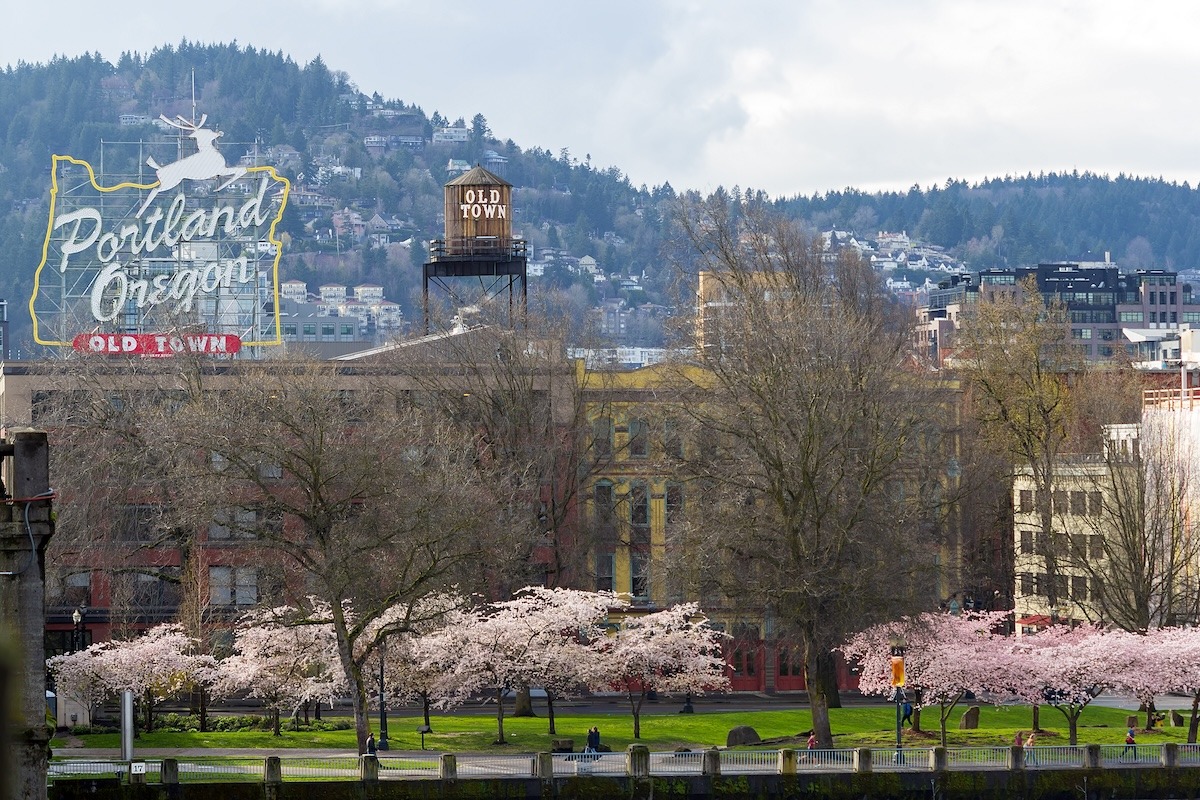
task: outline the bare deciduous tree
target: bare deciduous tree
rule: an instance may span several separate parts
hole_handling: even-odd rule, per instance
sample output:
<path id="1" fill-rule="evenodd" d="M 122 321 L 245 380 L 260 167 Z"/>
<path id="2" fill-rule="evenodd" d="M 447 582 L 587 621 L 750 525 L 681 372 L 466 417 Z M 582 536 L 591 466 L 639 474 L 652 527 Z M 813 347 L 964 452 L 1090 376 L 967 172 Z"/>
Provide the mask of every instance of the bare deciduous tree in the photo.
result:
<path id="1" fill-rule="evenodd" d="M 692 421 L 697 445 L 685 461 L 692 480 L 687 520 L 673 542 L 681 573 L 700 579 L 699 596 L 713 589 L 771 618 L 801 645 L 815 730 L 823 747 L 831 744 L 828 709 L 837 699 L 831 651 L 851 632 L 881 616 L 930 602 L 945 473 L 932 383 L 909 367 L 904 328 L 896 323 L 867 266 L 847 255 L 829 264 L 818 242 L 752 200 L 738 205 L 717 197 L 689 208 L 683 225 L 707 272 L 699 306 L 703 342 L 677 374 L 683 393 L 677 412 Z"/>

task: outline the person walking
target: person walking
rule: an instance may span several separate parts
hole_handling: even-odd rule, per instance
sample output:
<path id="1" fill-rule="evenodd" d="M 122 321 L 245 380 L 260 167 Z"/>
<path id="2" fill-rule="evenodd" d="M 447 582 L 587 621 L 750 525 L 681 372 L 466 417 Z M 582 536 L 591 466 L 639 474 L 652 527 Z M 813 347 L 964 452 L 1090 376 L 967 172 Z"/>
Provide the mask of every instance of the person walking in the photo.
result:
<path id="1" fill-rule="evenodd" d="M 1119 758 L 1120 761 L 1124 761 L 1127 756 L 1132 756 L 1132 761 L 1137 761 L 1137 757 L 1135 733 L 1135 728 L 1129 727 L 1125 739 L 1125 746 Z"/>
<path id="2" fill-rule="evenodd" d="M 902 724 L 906 723 L 912 726 L 913 722 L 913 707 L 911 703 L 905 700 L 902 707 L 903 716 L 902 719 Z"/>
<path id="3" fill-rule="evenodd" d="M 600 744 L 600 734 L 597 727 L 593 726 L 587 733 L 585 752 L 594 753 L 598 753 Z"/>
<path id="4" fill-rule="evenodd" d="M 1036 765 L 1036 754 L 1034 749 L 1036 744 L 1036 731 L 1031 731 L 1025 740 L 1023 745 L 1025 752 L 1025 763 L 1027 766 L 1032 765 Z"/>
<path id="5" fill-rule="evenodd" d="M 369 732 L 366 742 L 366 754 L 373 756 L 377 755 L 376 741 L 374 737 L 373 732 Z"/>

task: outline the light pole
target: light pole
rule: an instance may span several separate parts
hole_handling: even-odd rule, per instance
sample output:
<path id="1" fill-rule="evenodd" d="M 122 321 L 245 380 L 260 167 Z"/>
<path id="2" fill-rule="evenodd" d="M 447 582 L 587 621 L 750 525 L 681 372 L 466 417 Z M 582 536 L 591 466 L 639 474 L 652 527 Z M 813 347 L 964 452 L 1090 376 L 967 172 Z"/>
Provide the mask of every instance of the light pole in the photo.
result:
<path id="1" fill-rule="evenodd" d="M 896 704 L 896 751 L 895 760 L 897 764 L 903 764 L 902 743 L 902 707 L 906 699 L 904 690 L 905 680 L 904 658 L 906 645 L 906 641 L 902 634 L 896 634 L 890 638 L 891 668 L 891 684 L 893 688 L 893 699 Z"/>
<path id="2" fill-rule="evenodd" d="M 84 644 L 84 628 L 83 623 L 85 618 L 86 612 L 83 607 L 77 607 L 73 612 L 71 617 L 73 624 L 71 643 L 71 652 L 77 652 L 83 648 Z"/>
<path id="3" fill-rule="evenodd" d="M 385 647 L 380 647 L 380 656 L 379 690 L 380 708 L 380 736 L 376 746 L 378 750 L 385 751 L 389 749 L 388 740 L 387 716 L 385 690 Z"/>

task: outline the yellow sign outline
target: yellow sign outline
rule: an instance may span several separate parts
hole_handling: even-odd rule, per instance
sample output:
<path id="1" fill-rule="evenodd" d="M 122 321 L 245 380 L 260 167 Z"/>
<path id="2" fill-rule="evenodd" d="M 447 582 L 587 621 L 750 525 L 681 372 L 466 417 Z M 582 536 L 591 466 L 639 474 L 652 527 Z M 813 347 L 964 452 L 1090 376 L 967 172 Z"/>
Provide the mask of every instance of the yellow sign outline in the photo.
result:
<path id="1" fill-rule="evenodd" d="M 39 334 L 39 319 L 33 308 L 39 292 L 41 272 L 46 265 L 50 243 L 54 228 L 56 204 L 59 191 L 58 179 L 60 163 L 65 161 L 85 168 L 91 184 L 95 190 L 106 193 L 124 189 L 148 190 L 158 185 L 158 181 L 147 184 L 124 182 L 106 187 L 98 184 L 93 166 L 86 161 L 70 156 L 54 154 L 52 158 L 52 172 L 49 210 L 46 234 L 42 249 L 41 260 L 35 272 L 33 290 L 28 305 L 33 325 L 34 341 L 39 344 L 50 346 L 73 346 L 73 341 L 42 340 Z M 282 242 L 276 238 L 276 228 L 282 218 L 290 193 L 291 184 L 287 178 L 278 174 L 273 165 L 246 168 L 246 173 L 267 172 L 276 181 L 284 185 L 278 211 L 268 229 L 267 240 L 276 247 L 272 270 L 273 313 L 275 332 L 274 339 L 241 343 L 243 347 L 281 345 L 283 341 L 280 308 L 279 262 L 283 251 Z"/>

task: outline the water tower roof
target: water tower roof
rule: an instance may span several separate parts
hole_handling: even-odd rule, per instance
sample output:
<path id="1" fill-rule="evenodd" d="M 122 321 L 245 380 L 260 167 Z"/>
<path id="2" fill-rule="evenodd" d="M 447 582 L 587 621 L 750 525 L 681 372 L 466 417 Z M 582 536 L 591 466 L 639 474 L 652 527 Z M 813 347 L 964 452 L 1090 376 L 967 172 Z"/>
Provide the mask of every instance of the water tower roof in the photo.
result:
<path id="1" fill-rule="evenodd" d="M 507 181 L 477 164 L 474 168 L 451 180 L 444 185 L 447 187 L 452 186 L 489 185 L 493 186 L 497 185 L 512 186 Z"/>

